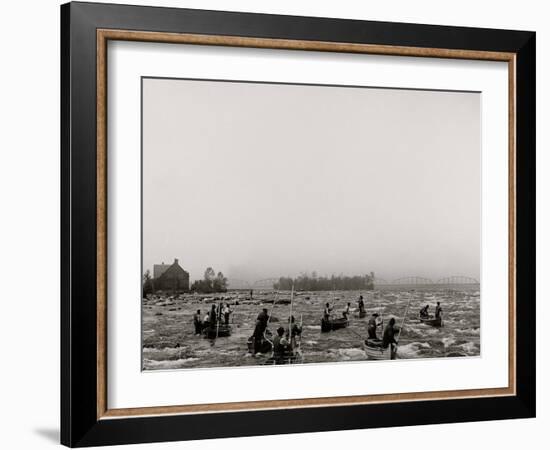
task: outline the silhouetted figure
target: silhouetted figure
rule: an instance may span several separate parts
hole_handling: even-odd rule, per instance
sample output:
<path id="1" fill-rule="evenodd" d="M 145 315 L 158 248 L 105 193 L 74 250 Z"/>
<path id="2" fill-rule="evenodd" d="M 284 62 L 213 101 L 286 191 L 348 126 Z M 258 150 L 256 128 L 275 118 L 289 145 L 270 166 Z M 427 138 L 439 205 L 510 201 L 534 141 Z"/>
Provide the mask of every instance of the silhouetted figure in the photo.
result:
<path id="1" fill-rule="evenodd" d="M 437 302 L 437 305 L 435 309 L 435 318 L 440 318 L 442 313 L 442 309 L 440 305 L 440 302 Z"/>
<path id="2" fill-rule="evenodd" d="M 423 318 L 429 318 L 429 305 L 425 305 L 420 311 L 420 317 Z"/>
<path id="3" fill-rule="evenodd" d="M 369 339 L 378 339 L 377 334 L 377 329 L 379 325 L 378 320 L 377 320 L 379 316 L 378 313 L 373 313 L 369 319 L 367 328 L 368 334 Z"/>
<path id="4" fill-rule="evenodd" d="M 195 334 L 201 334 L 203 324 L 201 318 L 201 312 L 200 310 L 201 309 L 197 310 L 193 317 L 193 321 L 195 329 Z"/>
<path id="5" fill-rule="evenodd" d="M 365 312 L 365 305 L 362 294 L 360 296 L 358 302 L 358 306 L 360 314 Z"/>

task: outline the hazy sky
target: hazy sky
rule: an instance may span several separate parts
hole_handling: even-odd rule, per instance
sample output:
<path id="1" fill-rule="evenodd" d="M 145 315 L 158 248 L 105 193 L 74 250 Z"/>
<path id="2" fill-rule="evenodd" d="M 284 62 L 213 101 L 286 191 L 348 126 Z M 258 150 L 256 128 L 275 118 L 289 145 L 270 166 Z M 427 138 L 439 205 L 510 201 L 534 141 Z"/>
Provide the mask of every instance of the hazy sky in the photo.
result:
<path id="1" fill-rule="evenodd" d="M 479 277 L 480 255 L 480 94 L 465 93 L 181 80 L 143 79 L 143 264 L 145 270 L 160 262 L 171 262 L 177 257 L 193 279 L 202 277 L 205 267 L 212 266 L 229 277 L 251 281 L 314 270 L 321 274 L 362 274 L 373 271 L 385 279 L 416 275 L 434 278 L 456 275 Z"/>

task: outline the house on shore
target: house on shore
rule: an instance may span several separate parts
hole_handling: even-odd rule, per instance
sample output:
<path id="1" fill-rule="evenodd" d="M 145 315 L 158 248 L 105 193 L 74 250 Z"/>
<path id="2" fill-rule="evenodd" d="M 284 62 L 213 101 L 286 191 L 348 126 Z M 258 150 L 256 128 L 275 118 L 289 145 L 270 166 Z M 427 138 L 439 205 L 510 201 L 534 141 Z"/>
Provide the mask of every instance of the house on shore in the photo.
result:
<path id="1" fill-rule="evenodd" d="M 180 266 L 177 257 L 172 264 L 155 264 L 153 268 L 153 285 L 155 291 L 162 290 L 162 291 L 183 292 L 189 291 L 189 273 Z"/>

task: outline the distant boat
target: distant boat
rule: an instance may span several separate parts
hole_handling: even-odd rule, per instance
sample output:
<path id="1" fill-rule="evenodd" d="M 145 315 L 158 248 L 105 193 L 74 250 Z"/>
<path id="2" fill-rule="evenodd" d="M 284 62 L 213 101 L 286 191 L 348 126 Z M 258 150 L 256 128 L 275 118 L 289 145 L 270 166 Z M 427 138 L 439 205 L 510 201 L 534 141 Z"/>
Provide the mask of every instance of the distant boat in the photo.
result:
<path id="1" fill-rule="evenodd" d="M 443 321 L 441 316 L 440 316 L 436 318 L 432 316 L 426 317 L 421 317 L 420 315 L 419 319 L 421 323 L 435 327 L 442 327 L 443 325 Z"/>
<path id="2" fill-rule="evenodd" d="M 275 304 L 280 305 L 289 305 L 291 304 L 291 300 L 289 299 L 280 299 L 275 301 Z"/>
<path id="3" fill-rule="evenodd" d="M 348 319 L 344 318 L 341 318 L 325 320 L 325 318 L 321 318 L 321 332 L 327 332 L 336 330 L 348 327 L 349 323 Z"/>
<path id="4" fill-rule="evenodd" d="M 366 311 L 359 311 L 359 313 L 353 316 L 357 318 L 362 318 L 366 317 L 367 313 Z"/>
<path id="5" fill-rule="evenodd" d="M 202 333 L 205 338 L 211 339 L 215 339 L 219 337 L 226 337 L 231 336 L 232 327 L 230 325 L 221 324 L 211 327 L 207 327 L 202 330 Z"/>

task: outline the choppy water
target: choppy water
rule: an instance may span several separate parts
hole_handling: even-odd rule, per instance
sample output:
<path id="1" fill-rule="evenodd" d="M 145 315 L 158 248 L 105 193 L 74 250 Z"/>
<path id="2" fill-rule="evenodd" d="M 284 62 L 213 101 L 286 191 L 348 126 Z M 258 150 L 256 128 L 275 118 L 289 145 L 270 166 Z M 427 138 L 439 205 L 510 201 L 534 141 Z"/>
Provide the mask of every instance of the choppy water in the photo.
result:
<path id="1" fill-rule="evenodd" d="M 478 356 L 480 352 L 480 303 L 479 290 L 417 290 L 413 292 L 396 290 L 368 292 L 349 291 L 333 292 L 300 292 L 295 295 L 292 312 L 299 322 L 303 320 L 303 329 L 301 347 L 305 363 L 316 363 L 366 360 L 359 335 L 365 336 L 368 317 L 361 319 L 355 317 L 359 295 L 363 294 L 368 315 L 376 311 L 384 318 L 385 323 L 393 316 L 400 325 L 410 299 L 410 307 L 399 343 L 398 358 L 403 359 L 421 358 Z M 253 356 L 247 353 L 247 339 L 252 333 L 257 315 L 264 306 L 271 312 L 272 304 L 268 301 L 290 299 L 290 293 L 254 292 L 254 300 L 248 299 L 248 292 L 230 292 L 217 297 L 191 294 L 151 298 L 143 301 L 142 348 L 143 366 L 145 370 L 243 366 L 260 365 L 268 356 Z M 203 316 L 218 299 L 233 305 L 238 301 L 240 305 L 232 306 L 232 335 L 212 341 L 195 335 L 191 316 L 200 308 Z M 335 307 L 334 315 L 339 317 L 347 302 L 351 302 L 352 310 L 349 328 L 326 333 L 320 332 L 320 322 L 324 304 L 328 301 Z M 418 312 L 423 305 L 429 304 L 432 313 L 438 300 L 443 308 L 444 328 L 434 328 L 418 322 Z M 283 321 L 288 320 L 290 306 L 275 304 L 272 315 Z M 269 326 L 274 332 L 279 324 L 275 322 Z"/>

